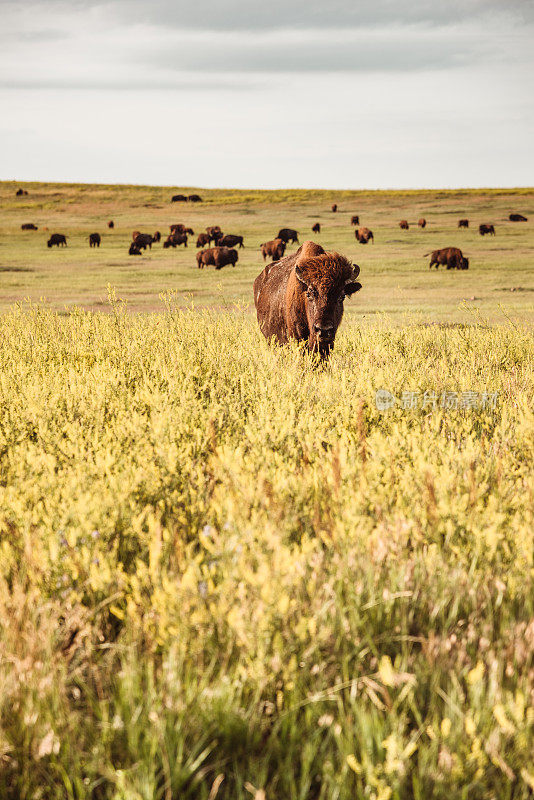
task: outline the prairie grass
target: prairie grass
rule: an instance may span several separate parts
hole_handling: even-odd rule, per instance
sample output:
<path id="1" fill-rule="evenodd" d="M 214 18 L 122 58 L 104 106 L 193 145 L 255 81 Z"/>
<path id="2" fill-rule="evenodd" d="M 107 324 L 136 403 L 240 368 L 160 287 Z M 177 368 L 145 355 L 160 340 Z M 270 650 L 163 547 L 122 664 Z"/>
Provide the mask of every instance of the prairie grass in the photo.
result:
<path id="1" fill-rule="evenodd" d="M 108 315 L 76 311 L 64 316 L 42 305 L 20 304 L 0 317 L 0 795 L 4 800 L 245 800 L 489 798 L 528 799 L 534 789 L 534 470 L 534 345 L 531 327 L 517 321 L 452 326 L 419 324 L 420 316 L 343 322 L 330 364 L 320 369 L 297 347 L 269 347 L 247 310 L 180 309 L 172 292 L 165 295 L 162 313 L 130 315 L 111 289 Z M 373 397 L 380 387 L 400 398 L 405 391 L 497 392 L 496 407 L 377 410 Z"/>

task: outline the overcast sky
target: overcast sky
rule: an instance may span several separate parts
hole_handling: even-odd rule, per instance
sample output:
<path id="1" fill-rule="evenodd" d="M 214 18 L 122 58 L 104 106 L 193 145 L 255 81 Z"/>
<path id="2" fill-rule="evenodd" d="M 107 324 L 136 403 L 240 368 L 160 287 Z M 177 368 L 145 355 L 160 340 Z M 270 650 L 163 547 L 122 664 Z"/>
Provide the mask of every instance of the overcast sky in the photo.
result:
<path id="1" fill-rule="evenodd" d="M 0 0 L 0 177 L 5 179 L 140 183 L 194 186 L 372 188 L 401 187 L 517 186 L 534 185 L 534 0 L 241 0 L 22 0 Z"/>

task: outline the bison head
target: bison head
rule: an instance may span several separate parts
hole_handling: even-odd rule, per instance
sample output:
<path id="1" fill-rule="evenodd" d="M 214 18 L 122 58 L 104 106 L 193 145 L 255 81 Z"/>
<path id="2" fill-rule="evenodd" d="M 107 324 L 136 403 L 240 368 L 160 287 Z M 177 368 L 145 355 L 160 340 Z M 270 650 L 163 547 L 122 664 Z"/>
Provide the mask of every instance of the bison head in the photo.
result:
<path id="1" fill-rule="evenodd" d="M 343 303 L 345 298 L 360 290 L 362 285 L 356 281 L 360 271 L 359 266 L 353 265 L 343 256 L 337 253 L 327 253 L 318 245 L 311 242 L 307 242 L 302 245 L 298 260 L 295 265 L 295 274 L 304 292 L 304 302 L 309 334 L 308 342 L 310 350 L 317 351 L 322 355 L 327 355 L 333 346 L 336 333 L 343 315 Z"/>
<path id="2" fill-rule="evenodd" d="M 469 268 L 469 259 L 465 257 L 462 257 L 461 262 L 461 269 L 465 270 Z"/>

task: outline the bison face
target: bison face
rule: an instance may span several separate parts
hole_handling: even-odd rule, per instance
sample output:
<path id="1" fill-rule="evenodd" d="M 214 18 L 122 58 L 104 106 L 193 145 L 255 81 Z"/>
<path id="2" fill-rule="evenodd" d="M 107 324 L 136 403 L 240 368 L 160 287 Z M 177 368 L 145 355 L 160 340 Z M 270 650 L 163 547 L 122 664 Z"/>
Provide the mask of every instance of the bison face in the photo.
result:
<path id="1" fill-rule="evenodd" d="M 333 346 L 336 333 L 342 318 L 344 299 L 361 289 L 361 284 L 356 282 L 360 269 L 357 265 L 353 265 L 341 256 L 328 257 L 324 256 L 295 267 L 296 276 L 305 290 L 305 307 L 309 333 L 308 343 L 310 349 L 326 356 Z M 338 264 L 337 259 L 343 262 Z"/>
<path id="2" fill-rule="evenodd" d="M 468 269 L 469 267 L 469 259 L 465 257 L 462 258 L 461 268 L 464 270 Z"/>

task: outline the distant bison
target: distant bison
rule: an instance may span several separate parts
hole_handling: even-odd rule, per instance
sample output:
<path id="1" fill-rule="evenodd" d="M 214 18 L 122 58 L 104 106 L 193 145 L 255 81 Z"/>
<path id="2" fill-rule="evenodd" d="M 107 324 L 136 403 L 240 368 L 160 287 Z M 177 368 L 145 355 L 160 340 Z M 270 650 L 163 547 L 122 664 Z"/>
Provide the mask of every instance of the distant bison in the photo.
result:
<path id="1" fill-rule="evenodd" d="M 182 244 L 187 248 L 188 239 L 187 234 L 183 233 L 175 232 L 170 234 L 162 246 L 166 249 L 170 247 L 174 248 Z"/>
<path id="2" fill-rule="evenodd" d="M 170 229 L 171 234 L 174 233 L 186 233 L 191 235 L 195 235 L 193 229 L 182 224 L 171 224 Z"/>
<path id="3" fill-rule="evenodd" d="M 278 238 L 261 244 L 260 248 L 263 258 L 264 262 L 268 255 L 272 258 L 272 261 L 276 261 L 282 258 L 285 252 L 286 244 L 282 239 Z"/>
<path id="4" fill-rule="evenodd" d="M 38 230 L 38 228 L 35 224 L 31 223 L 26 223 L 21 225 L 21 229 L 24 230 Z"/>
<path id="5" fill-rule="evenodd" d="M 527 217 L 523 216 L 522 214 L 516 213 L 511 213 L 509 216 L 509 220 L 512 221 L 516 222 L 527 221 Z"/>
<path id="6" fill-rule="evenodd" d="M 100 247 L 101 241 L 101 237 L 99 233 L 91 233 L 88 238 L 89 238 L 89 246 L 92 248 L 96 247 Z"/>
<path id="7" fill-rule="evenodd" d="M 140 247 L 138 247 L 134 241 L 130 245 L 129 251 L 129 255 L 142 255 L 142 251 L 141 251 Z"/>
<path id="8" fill-rule="evenodd" d="M 153 236 L 153 241 L 157 243 L 160 242 L 161 238 L 161 233 L 160 231 L 156 231 Z"/>
<path id="9" fill-rule="evenodd" d="M 469 221 L 467 218 L 463 218 L 458 221 L 458 228 L 469 228 Z"/>
<path id="10" fill-rule="evenodd" d="M 219 241 L 223 236 L 221 229 L 218 225 L 214 226 L 207 226 L 206 230 L 209 237 L 209 241 L 211 244 L 212 240 L 214 244 L 217 245 Z"/>
<path id="11" fill-rule="evenodd" d="M 198 269 L 202 269 L 205 266 L 212 265 L 218 270 L 229 264 L 235 267 L 238 260 L 238 254 L 237 250 L 224 247 L 216 247 L 198 251 L 196 255 Z"/>
<path id="12" fill-rule="evenodd" d="M 316 222 L 312 227 L 312 232 L 316 233 L 320 233 L 321 229 L 321 226 L 319 222 Z"/>
<path id="13" fill-rule="evenodd" d="M 135 245 L 140 249 L 146 249 L 147 245 L 151 249 L 154 240 L 152 235 L 139 232 L 140 231 L 134 231 L 132 235 L 132 240 Z"/>
<path id="14" fill-rule="evenodd" d="M 495 236 L 495 229 L 493 224 L 484 224 L 484 223 L 479 225 L 479 232 L 481 236 L 488 234 Z"/>
<path id="15" fill-rule="evenodd" d="M 423 229 L 426 227 L 427 223 L 425 218 L 420 218 L 418 221 L 418 226 L 422 228 Z"/>
<path id="16" fill-rule="evenodd" d="M 409 224 L 407 220 L 401 220 L 399 223 L 399 227 L 403 230 L 408 230 L 409 228 Z"/>
<path id="17" fill-rule="evenodd" d="M 47 246 L 50 248 L 55 245 L 56 246 L 67 246 L 66 236 L 62 234 L 55 233 L 50 236 L 50 238 L 47 243 Z"/>
<path id="18" fill-rule="evenodd" d="M 359 225 L 359 215 L 353 215 L 351 218 L 351 225 Z"/>
<path id="19" fill-rule="evenodd" d="M 178 195 L 174 195 L 171 199 L 171 202 L 187 202 L 187 196 L 186 196 L 182 194 L 176 194 Z"/>
<path id="20" fill-rule="evenodd" d="M 115 221 L 112 220 L 108 221 L 108 227 L 109 229 L 113 229 L 114 227 L 114 222 Z"/>
<path id="21" fill-rule="evenodd" d="M 196 244 L 197 248 L 199 247 L 203 247 L 209 244 L 210 242 L 210 235 L 207 233 L 200 233 L 198 236 Z"/>
<path id="22" fill-rule="evenodd" d="M 447 269 L 468 269 L 469 265 L 469 260 L 463 256 L 462 251 L 458 248 L 450 247 L 436 250 L 429 254 L 428 252 L 425 256 L 431 255 L 431 259 L 429 265 L 431 269 L 433 265 L 437 269 L 439 265 L 446 265 Z"/>
<path id="23" fill-rule="evenodd" d="M 355 237 L 359 243 L 363 244 L 367 244 L 370 239 L 374 243 L 374 236 L 372 231 L 368 227 L 364 227 L 355 230 Z"/>
<path id="24" fill-rule="evenodd" d="M 240 249 L 244 247 L 243 236 L 226 234 L 218 241 L 218 246 L 223 246 L 232 248 L 239 245 Z"/>
<path id="25" fill-rule="evenodd" d="M 335 213 L 336 213 L 338 208 L 337 204 L 334 203 L 331 208 L 332 212 Z"/>
<path id="26" fill-rule="evenodd" d="M 28 191 L 21 188 L 19 188 L 16 193 L 16 196 L 26 196 L 28 195 Z"/>
<path id="27" fill-rule="evenodd" d="M 293 339 L 306 342 L 309 350 L 317 353 L 323 358 L 327 357 L 334 345 L 335 336 L 343 315 L 343 300 L 361 289 L 361 284 L 356 282 L 360 269 L 339 253 L 327 253 L 317 244 L 307 241 L 293 254 L 265 267 L 254 281 L 254 298 L 260 330 L 267 339 L 273 338 L 282 345 Z"/>
<path id="28" fill-rule="evenodd" d="M 197 203 L 202 202 L 202 198 L 197 194 L 192 194 L 187 197 L 189 202 Z"/>
<path id="29" fill-rule="evenodd" d="M 283 240 L 286 244 L 290 242 L 294 243 L 294 242 L 298 243 L 298 235 L 296 230 L 286 228 L 280 230 L 276 238 Z"/>

